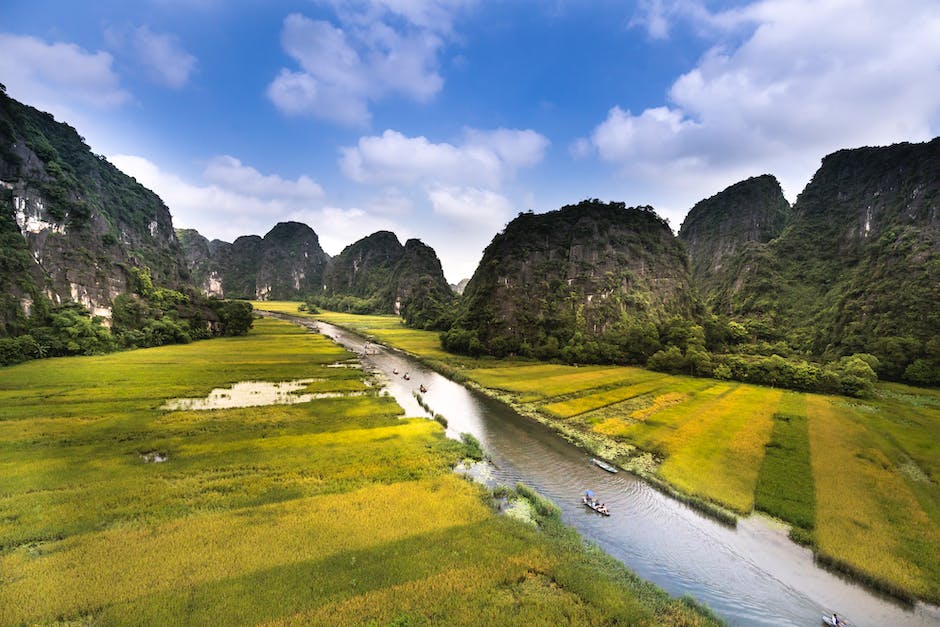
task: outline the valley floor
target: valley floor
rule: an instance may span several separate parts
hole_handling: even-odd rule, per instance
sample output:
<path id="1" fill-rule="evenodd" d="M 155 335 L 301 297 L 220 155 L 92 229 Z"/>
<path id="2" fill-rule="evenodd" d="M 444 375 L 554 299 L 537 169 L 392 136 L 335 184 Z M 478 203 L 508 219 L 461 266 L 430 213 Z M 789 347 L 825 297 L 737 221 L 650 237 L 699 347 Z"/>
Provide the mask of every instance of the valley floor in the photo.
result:
<path id="1" fill-rule="evenodd" d="M 550 425 L 570 439 L 617 464 L 677 491 L 682 498 L 745 515 L 758 509 L 791 523 L 793 539 L 813 547 L 819 560 L 900 598 L 940 602 L 940 413 L 940 391 L 892 384 L 878 384 L 875 396 L 868 399 L 815 395 L 726 381 L 667 375 L 633 367 L 557 365 L 530 361 L 478 359 L 448 354 L 441 349 L 437 333 L 407 329 L 397 317 L 318 313 L 315 317 L 356 330 L 414 355 L 453 378 L 464 381 L 512 404 L 520 411 Z M 255 303 L 260 308 L 297 314 L 297 303 Z"/>
<path id="2" fill-rule="evenodd" d="M 565 624 L 714 624 L 714 620 L 690 603 L 670 598 L 548 517 L 539 528 L 494 513 L 485 490 L 450 471 L 462 454 L 462 445 L 445 438 L 441 426 L 431 420 L 403 418 L 394 400 L 375 391 L 347 352 L 323 337 L 283 322 L 261 319 L 248 336 L 89 357 L 40 360 L 0 370 L 0 625 L 31 624 Z M 229 397 L 232 384 L 245 381 L 283 382 L 306 379 L 301 392 L 323 395 L 298 404 L 202 410 L 165 408 L 168 399 Z"/>

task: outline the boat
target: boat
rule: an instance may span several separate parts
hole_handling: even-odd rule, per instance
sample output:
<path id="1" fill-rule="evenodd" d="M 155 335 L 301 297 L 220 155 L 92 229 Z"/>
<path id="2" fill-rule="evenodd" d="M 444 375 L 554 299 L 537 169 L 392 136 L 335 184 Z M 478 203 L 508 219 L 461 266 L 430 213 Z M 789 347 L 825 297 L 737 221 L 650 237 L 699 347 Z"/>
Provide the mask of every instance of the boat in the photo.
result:
<path id="1" fill-rule="evenodd" d="M 406 380 L 410 380 L 410 376 L 409 373 L 405 373 L 403 376 L 403 379 Z"/>
<path id="2" fill-rule="evenodd" d="M 398 369 L 397 368 L 393 369 L 393 375 L 398 375 L 399 373 Z"/>
<path id="3" fill-rule="evenodd" d="M 844 619 L 840 617 L 836 620 L 837 613 L 832 613 L 834 614 L 822 615 L 821 619 L 823 624 L 832 627 L 849 627 L 850 624 Z"/>
<path id="4" fill-rule="evenodd" d="M 591 458 L 591 463 L 608 472 L 613 473 L 618 473 L 618 469 L 611 465 L 601 460 L 595 458 Z"/>
<path id="5" fill-rule="evenodd" d="M 592 491 L 586 490 L 584 495 L 582 497 L 582 502 L 585 506 L 599 514 L 610 517 L 610 513 L 605 504 L 599 502 Z"/>
<path id="6" fill-rule="evenodd" d="M 427 387 L 424 385 L 422 383 L 419 387 L 419 389 L 421 393 L 426 393 L 427 391 Z"/>

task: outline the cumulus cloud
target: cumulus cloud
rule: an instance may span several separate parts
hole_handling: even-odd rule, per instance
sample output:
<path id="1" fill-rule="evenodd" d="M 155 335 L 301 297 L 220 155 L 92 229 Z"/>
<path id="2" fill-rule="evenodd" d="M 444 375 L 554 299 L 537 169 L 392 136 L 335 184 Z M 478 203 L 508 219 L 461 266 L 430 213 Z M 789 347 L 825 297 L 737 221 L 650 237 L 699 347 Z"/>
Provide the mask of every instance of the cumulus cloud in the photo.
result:
<path id="1" fill-rule="evenodd" d="M 435 218 L 430 229 L 421 229 L 427 237 L 427 243 L 437 251 L 448 279 L 454 283 L 473 274 L 485 248 L 499 229 L 508 222 L 513 213 L 512 203 L 507 197 L 487 189 L 470 186 L 454 186 L 437 184 L 429 186 L 426 190 Z"/>
<path id="2" fill-rule="evenodd" d="M 0 74 L 11 95 L 32 105 L 56 113 L 68 112 L 71 105 L 78 104 L 101 108 L 113 107 L 126 103 L 132 96 L 120 86 L 119 78 L 113 68 L 113 57 L 104 51 L 90 52 L 72 43 L 49 43 L 33 37 L 0 33 Z"/>
<path id="3" fill-rule="evenodd" d="M 296 115 L 310 115 L 349 125 L 365 125 L 371 118 L 369 104 L 395 94 L 424 103 L 443 87 L 443 79 L 437 71 L 439 54 L 452 30 L 452 20 L 465 1 L 399 0 L 375 0 L 370 2 L 332 2 L 339 24 L 323 20 L 314 20 L 294 12 L 285 19 L 281 39 L 283 50 L 298 63 L 299 69 L 282 68 L 267 89 L 268 98 L 284 113 Z"/>
<path id="4" fill-rule="evenodd" d="M 734 182 L 735 178 L 768 171 L 777 174 L 791 198 L 802 188 L 824 154 L 840 148 L 926 139 L 935 134 L 940 107 L 940 6 L 930 0 L 902 0 L 888 4 L 874 0 L 811 1 L 807 0 L 763 0 L 724 12 L 708 12 L 700 1 L 647 1 L 644 25 L 652 36 L 667 36 L 674 20 L 696 19 L 716 42 L 694 67 L 674 81 L 664 104 L 636 113 L 614 106 L 589 137 L 600 158 L 619 165 L 627 176 L 658 180 L 661 184 L 684 175 L 709 186 L 706 190 L 691 184 L 684 208 Z"/>
<path id="5" fill-rule="evenodd" d="M 437 251 L 447 276 L 453 282 L 469 277 L 473 272 L 484 248 L 494 235 L 513 215 L 513 202 L 499 190 L 521 169 L 531 167 L 541 162 L 550 144 L 548 139 L 535 131 L 503 128 L 488 130 L 465 128 L 458 141 L 436 143 L 423 136 L 409 137 L 397 131 L 387 129 L 382 135 L 361 137 L 356 145 L 341 149 L 340 166 L 344 175 L 355 182 L 373 185 L 404 186 L 415 194 L 419 205 L 429 205 L 435 219 L 421 223 L 422 238 Z M 398 198 L 398 190 L 395 186 L 391 199 Z"/>
<path id="6" fill-rule="evenodd" d="M 463 140 L 458 144 L 430 142 L 426 137 L 408 137 L 397 131 L 387 130 L 380 136 L 361 137 L 356 146 L 342 148 L 340 163 L 343 173 L 349 178 L 359 183 L 382 184 L 390 183 L 409 184 L 427 182 L 498 187 L 504 179 L 513 176 L 518 168 L 531 166 L 541 161 L 549 144 L 548 139 L 532 130 L 499 129 L 491 131 L 465 129 Z"/>
<path id="7" fill-rule="evenodd" d="M 277 175 L 264 175 L 254 168 L 243 164 L 239 159 L 228 155 L 222 155 L 210 159 L 203 173 L 206 180 L 238 193 L 253 196 L 297 199 L 302 201 L 316 200 L 323 196 L 323 188 L 309 177 L 302 175 L 294 181 L 286 180 Z"/>
<path id="8" fill-rule="evenodd" d="M 210 160 L 203 173 L 203 180 L 194 183 L 178 175 L 163 170 L 157 165 L 143 157 L 131 155 L 115 155 L 108 158 L 117 167 L 160 196 L 170 209 L 176 224 L 186 228 L 194 228 L 208 236 L 231 240 L 240 235 L 265 233 L 278 222 L 291 219 L 293 215 L 309 210 L 312 203 L 323 195 L 322 189 L 310 177 L 302 176 L 293 182 L 274 175 L 263 175 L 252 167 L 243 165 L 238 159 L 228 156 L 216 157 Z"/>
<path id="9" fill-rule="evenodd" d="M 133 46 L 140 63 L 147 71 L 152 80 L 164 86 L 176 89 L 185 86 L 197 66 L 197 59 L 184 49 L 176 36 L 169 34 L 154 33 L 147 25 L 136 28 L 133 34 Z"/>
<path id="10" fill-rule="evenodd" d="M 493 191 L 472 187 L 459 187 L 436 185 L 429 188 L 427 192 L 434 212 L 440 215 L 463 222 L 471 222 L 480 224 L 491 230 L 496 226 L 506 223 L 512 213 L 512 205 L 507 198 Z"/>

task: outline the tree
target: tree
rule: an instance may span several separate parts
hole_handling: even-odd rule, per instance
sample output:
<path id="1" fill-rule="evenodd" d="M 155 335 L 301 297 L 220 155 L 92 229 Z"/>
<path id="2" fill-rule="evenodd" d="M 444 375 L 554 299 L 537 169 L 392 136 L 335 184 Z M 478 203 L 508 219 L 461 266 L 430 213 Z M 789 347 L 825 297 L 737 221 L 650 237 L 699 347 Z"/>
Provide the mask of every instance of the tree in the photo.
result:
<path id="1" fill-rule="evenodd" d="M 211 300 L 210 305 L 218 316 L 221 326 L 221 334 L 231 336 L 246 335 L 253 325 L 253 308 L 250 302 L 239 300 Z"/>

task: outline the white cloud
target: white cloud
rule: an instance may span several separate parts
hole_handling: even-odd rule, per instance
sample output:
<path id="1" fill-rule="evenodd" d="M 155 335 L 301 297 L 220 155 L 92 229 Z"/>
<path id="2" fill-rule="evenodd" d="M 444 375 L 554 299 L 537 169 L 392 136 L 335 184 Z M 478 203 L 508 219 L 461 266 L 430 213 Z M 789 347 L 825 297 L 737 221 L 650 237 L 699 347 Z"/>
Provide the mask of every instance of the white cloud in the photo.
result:
<path id="1" fill-rule="evenodd" d="M 465 132 L 465 138 L 464 145 L 469 149 L 478 148 L 493 151 L 507 167 L 512 171 L 520 167 L 530 167 L 541 161 L 550 143 L 546 137 L 532 130 L 521 130 L 500 128 L 495 130 L 487 131 L 467 128 Z"/>
<path id="2" fill-rule="evenodd" d="M 356 146 L 342 148 L 340 163 L 343 173 L 349 178 L 360 183 L 383 184 L 388 183 L 413 184 L 421 182 L 473 185 L 499 186 L 503 180 L 512 176 L 518 168 L 532 166 L 541 160 L 549 144 L 548 139 L 532 130 L 498 129 L 494 131 L 466 129 L 464 140 L 458 145 L 447 143 L 432 143 L 425 137 L 408 137 L 397 131 L 387 130 L 380 136 L 361 137 Z"/>
<path id="3" fill-rule="evenodd" d="M 302 201 L 319 200 L 323 195 L 323 188 L 308 176 L 302 175 L 294 181 L 286 180 L 277 175 L 263 175 L 257 169 L 245 165 L 237 158 L 223 154 L 210 159 L 203 173 L 203 177 L 208 181 L 225 187 L 235 192 L 251 196 L 291 198 Z"/>
<path id="4" fill-rule="evenodd" d="M 183 87 L 189 80 L 197 65 L 197 59 L 183 49 L 177 37 L 173 35 L 156 33 L 150 30 L 147 25 L 136 28 L 133 34 L 133 43 L 135 52 L 140 62 L 154 81 L 164 86 L 176 89 Z"/>
<path id="5" fill-rule="evenodd" d="M 119 85 L 120 81 L 112 66 L 114 58 L 105 51 L 89 52 L 72 43 L 48 43 L 33 37 L 0 33 L 0 79 L 7 87 L 11 95 L 36 107 L 67 117 L 71 113 L 70 108 L 75 105 L 88 105 L 98 108 L 114 107 L 128 102 L 132 96 Z"/>
<path id="6" fill-rule="evenodd" d="M 204 181 L 193 183 L 175 174 L 161 170 L 159 166 L 141 156 L 115 155 L 108 159 L 120 169 L 159 195 L 171 211 L 176 226 L 183 228 L 195 228 L 207 237 L 231 240 L 239 236 L 250 234 L 264 234 L 278 222 L 291 219 L 293 215 L 310 209 L 311 202 L 322 195 L 322 189 L 308 177 L 303 176 L 294 181 L 287 181 L 276 175 L 263 175 L 233 157 L 223 156 L 212 159 L 203 174 Z M 240 175 L 243 180 L 235 179 Z"/>
<path id="7" fill-rule="evenodd" d="M 268 98 L 283 112 L 295 115 L 310 115 L 349 125 L 366 125 L 371 119 L 369 104 L 396 94 L 422 103 L 434 97 L 443 86 L 443 79 L 437 71 L 439 54 L 451 32 L 455 13 L 468 2 L 459 1 L 377 0 L 373 2 L 332 2 L 340 25 L 322 20 L 314 20 L 294 12 L 285 19 L 281 38 L 283 50 L 297 62 L 299 70 L 282 68 L 267 89 Z"/>
<path id="8" fill-rule="evenodd" d="M 356 146 L 341 149 L 340 167 L 346 176 L 356 182 L 377 185 L 403 185 L 424 196 L 417 204 L 430 207 L 433 217 L 419 223 L 422 240 L 436 250 L 448 279 L 452 282 L 471 276 L 485 247 L 496 233 L 513 215 L 513 202 L 498 191 L 519 169 L 534 166 L 542 160 L 550 140 L 532 130 L 503 129 L 485 130 L 466 128 L 457 143 L 433 143 L 425 137 L 408 137 L 397 131 L 387 130 L 380 136 L 361 137 Z M 400 198 L 396 187 L 390 198 Z M 407 237 L 407 232 L 395 230 L 400 236 Z"/>
<path id="9" fill-rule="evenodd" d="M 483 188 L 461 186 L 433 185 L 426 190 L 434 215 L 431 226 L 422 228 L 422 239 L 436 250 L 449 281 L 455 283 L 464 278 L 470 278 L 478 265 L 484 249 L 491 241 L 493 237 L 509 220 L 513 214 L 512 202 L 503 195 Z"/>
<path id="10" fill-rule="evenodd" d="M 805 184 L 823 155 L 841 148 L 928 139 L 935 133 L 940 104 L 940 5 L 930 0 L 901 0 L 887 4 L 876 0 L 762 0 L 730 11 L 709 13 L 700 2 L 648 2 L 645 25 L 652 36 L 668 36 L 670 20 L 695 19 L 716 42 L 695 67 L 678 78 L 669 90 L 667 103 L 635 114 L 615 106 L 594 130 L 589 140 L 602 159 L 619 165 L 628 179 L 657 185 L 662 189 L 685 184 L 686 193 L 667 190 L 672 202 L 685 202 L 683 210 L 741 177 L 766 172 L 777 174 L 791 199 Z"/>
<path id="11" fill-rule="evenodd" d="M 406 231 L 398 224 L 384 216 L 374 214 L 367 210 L 355 207 L 345 209 L 332 206 L 325 206 L 318 208 L 301 210 L 291 213 L 287 219 L 298 221 L 310 225 L 317 234 L 322 248 L 330 255 L 337 255 L 346 247 L 359 240 L 380 230 L 394 231 L 401 239 Z"/>
<path id="12" fill-rule="evenodd" d="M 434 185 L 427 190 L 428 197 L 436 214 L 462 222 L 477 223 L 492 231 L 507 222 L 512 212 L 512 205 L 506 197 L 489 190 L 472 187 L 458 187 L 439 185 Z"/>

